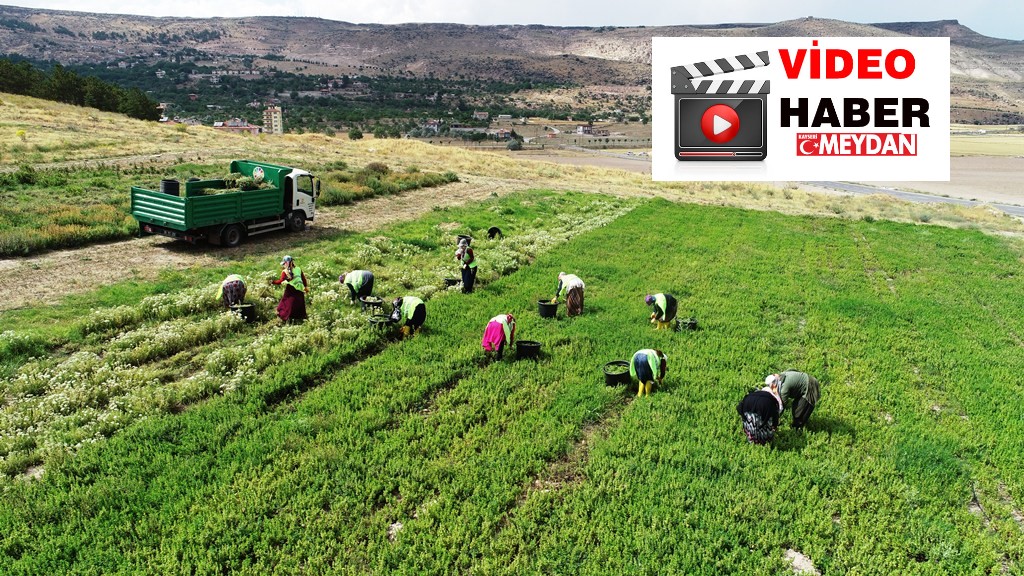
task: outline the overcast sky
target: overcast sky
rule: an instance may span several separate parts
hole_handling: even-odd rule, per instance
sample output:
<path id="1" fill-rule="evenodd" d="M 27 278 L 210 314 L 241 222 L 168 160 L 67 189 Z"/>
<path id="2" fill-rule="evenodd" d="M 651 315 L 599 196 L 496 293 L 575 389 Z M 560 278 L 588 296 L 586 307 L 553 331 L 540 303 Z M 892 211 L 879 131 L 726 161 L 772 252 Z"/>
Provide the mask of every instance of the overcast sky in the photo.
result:
<path id="1" fill-rule="evenodd" d="M 773 22 L 809 16 L 838 19 L 862 23 L 956 19 L 979 33 L 994 37 L 1024 40 L 1024 0 L 930 0 L 926 2 L 891 0 L 789 0 L 773 2 L 764 0 L 717 0 L 713 2 L 674 2 L 662 0 L 574 0 L 559 2 L 547 0 L 480 1 L 468 0 L 220 0 L 216 2 L 205 0 L 0 0 L 0 3 L 39 8 L 105 13 L 159 16 L 224 17 L 255 16 L 305 16 L 359 23 L 381 23 L 438 22 L 472 24 L 540 24 L 556 26 L 602 26 L 675 25 L 738 22 Z"/>

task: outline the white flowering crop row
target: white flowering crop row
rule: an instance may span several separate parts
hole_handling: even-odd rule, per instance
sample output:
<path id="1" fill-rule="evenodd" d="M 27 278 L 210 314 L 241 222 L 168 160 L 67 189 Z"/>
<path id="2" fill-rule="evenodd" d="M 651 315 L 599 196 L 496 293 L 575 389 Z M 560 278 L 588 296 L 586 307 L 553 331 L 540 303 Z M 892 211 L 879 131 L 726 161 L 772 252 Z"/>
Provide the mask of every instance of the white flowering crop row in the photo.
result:
<path id="1" fill-rule="evenodd" d="M 350 304 L 348 291 L 338 284 L 338 262 L 329 247 L 320 258 L 310 254 L 296 256 L 313 289 L 307 301 L 309 317 L 303 324 L 281 326 L 275 319 L 275 307 L 284 288 L 269 283 L 280 275 L 279 268 L 252 269 L 242 275 L 248 288 L 246 301 L 255 304 L 260 323 L 247 326 L 238 315 L 225 312 L 217 297 L 218 281 L 145 297 L 137 302 L 93 310 L 76 324 L 86 343 L 66 359 L 54 354 L 34 359 L 0 383 L 0 474 L 16 472 L 57 452 L 68 451 L 112 433 L 139 418 L 177 408 L 215 394 L 235 392 L 259 382 L 264 371 L 299 357 L 323 353 L 345 342 L 353 342 L 367 330 L 366 315 Z M 632 209 L 635 204 L 582 197 L 568 200 L 553 194 L 561 212 L 544 218 L 528 215 L 512 234 L 505 217 L 506 238 L 487 240 L 486 229 L 472 230 L 482 273 L 481 281 L 493 280 L 531 262 L 536 256 L 584 232 L 601 226 Z M 421 226 L 429 238 L 420 245 L 391 235 L 374 235 L 353 245 L 346 265 L 372 269 L 378 278 L 374 293 L 386 297 L 412 293 L 426 299 L 445 291 L 442 279 L 458 273 L 449 249 L 454 237 L 445 225 Z M 0 350 L 29 351 L 40 343 L 16 331 L 0 332 Z M 519 199 L 502 200 L 518 208 Z M 373 337 L 359 346 L 372 346 Z M 499 214 L 509 209 L 495 205 Z"/>

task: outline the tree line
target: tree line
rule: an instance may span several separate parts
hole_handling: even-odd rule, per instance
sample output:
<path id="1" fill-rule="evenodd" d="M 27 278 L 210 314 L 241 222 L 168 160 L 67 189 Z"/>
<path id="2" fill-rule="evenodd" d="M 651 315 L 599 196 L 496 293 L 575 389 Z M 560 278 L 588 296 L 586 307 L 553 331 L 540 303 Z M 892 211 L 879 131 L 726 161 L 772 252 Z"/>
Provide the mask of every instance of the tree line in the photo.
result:
<path id="1" fill-rule="evenodd" d="M 81 106 L 93 107 L 103 111 L 123 113 L 133 118 L 144 120 L 159 120 L 160 114 L 156 102 L 150 98 L 139 88 L 124 89 L 116 85 L 105 82 L 93 76 L 82 76 L 55 63 L 48 71 L 37 68 L 27 61 L 15 62 L 7 58 L 0 58 L 0 92 L 24 95 Z"/>

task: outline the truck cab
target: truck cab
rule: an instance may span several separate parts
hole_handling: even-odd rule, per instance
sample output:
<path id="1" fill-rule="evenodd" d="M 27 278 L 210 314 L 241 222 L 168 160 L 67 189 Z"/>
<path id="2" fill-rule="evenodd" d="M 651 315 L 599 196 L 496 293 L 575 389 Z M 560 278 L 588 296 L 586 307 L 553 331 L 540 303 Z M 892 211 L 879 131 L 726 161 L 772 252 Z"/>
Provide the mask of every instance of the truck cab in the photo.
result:
<path id="1" fill-rule="evenodd" d="M 304 229 L 305 222 L 313 220 L 315 216 L 315 205 L 316 199 L 319 195 L 320 181 L 307 171 L 299 169 L 294 169 L 284 179 L 284 183 L 286 214 L 286 225 L 290 231 L 299 231 Z"/>

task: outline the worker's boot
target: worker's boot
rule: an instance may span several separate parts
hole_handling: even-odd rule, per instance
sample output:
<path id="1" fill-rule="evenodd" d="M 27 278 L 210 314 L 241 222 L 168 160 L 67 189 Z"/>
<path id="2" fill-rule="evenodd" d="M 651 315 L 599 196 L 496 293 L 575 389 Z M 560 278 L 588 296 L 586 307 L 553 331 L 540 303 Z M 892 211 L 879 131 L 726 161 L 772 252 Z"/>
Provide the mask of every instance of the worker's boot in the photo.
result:
<path id="1" fill-rule="evenodd" d="M 417 335 L 421 332 L 422 326 L 415 327 L 414 334 Z"/>
<path id="2" fill-rule="evenodd" d="M 409 336 L 411 332 L 409 326 L 402 326 L 400 329 L 400 333 L 403 338 L 405 338 Z"/>
<path id="3" fill-rule="evenodd" d="M 639 383 L 637 398 L 638 397 L 642 396 L 645 388 L 644 384 L 641 380 Z"/>
<path id="4" fill-rule="evenodd" d="M 654 381 L 650 381 L 645 384 L 645 395 L 649 395 L 651 392 L 654 385 Z"/>

